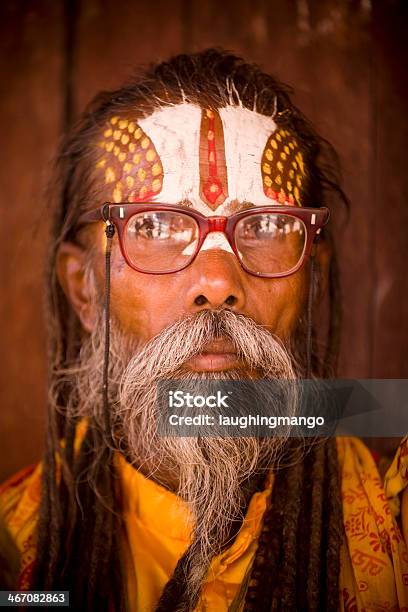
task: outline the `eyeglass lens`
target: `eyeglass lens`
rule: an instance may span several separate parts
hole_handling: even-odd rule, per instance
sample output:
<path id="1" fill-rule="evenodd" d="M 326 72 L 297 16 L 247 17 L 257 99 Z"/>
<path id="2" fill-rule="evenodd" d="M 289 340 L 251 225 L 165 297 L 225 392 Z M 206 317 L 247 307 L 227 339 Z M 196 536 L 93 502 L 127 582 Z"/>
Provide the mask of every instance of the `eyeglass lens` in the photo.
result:
<path id="1" fill-rule="evenodd" d="M 169 211 L 150 211 L 134 214 L 127 223 L 124 238 L 124 247 L 129 261 L 138 269 L 145 272 L 160 273 L 179 270 L 186 266 L 195 256 L 199 239 L 199 228 L 195 219 L 182 213 Z M 248 271 L 258 274 L 287 273 L 296 266 L 301 258 L 306 244 L 306 227 L 302 221 L 290 215 L 278 213 L 259 213 L 245 217 L 238 222 L 235 228 L 235 240 L 239 258 Z"/>
<path id="2" fill-rule="evenodd" d="M 237 224 L 235 230 L 235 242 L 239 256 L 246 269 L 256 274 L 275 274 L 286 273 L 292 270 L 300 262 L 306 243 L 306 228 L 303 222 L 295 217 L 279 213 L 267 213 L 263 214 L 255 214 L 241 219 Z"/>

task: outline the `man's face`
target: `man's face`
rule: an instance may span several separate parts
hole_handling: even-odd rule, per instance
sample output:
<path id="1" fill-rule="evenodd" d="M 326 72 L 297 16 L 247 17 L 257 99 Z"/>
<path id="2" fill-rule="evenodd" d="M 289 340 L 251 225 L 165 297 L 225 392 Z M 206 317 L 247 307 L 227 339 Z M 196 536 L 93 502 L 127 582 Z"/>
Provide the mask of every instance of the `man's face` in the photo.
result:
<path id="1" fill-rule="evenodd" d="M 272 119 L 239 107 L 227 107 L 214 112 L 189 104 L 182 104 L 155 111 L 150 117 L 136 121 L 115 117 L 108 121 L 98 148 L 97 177 L 104 185 L 103 197 L 111 201 L 148 201 L 157 204 L 175 204 L 192 208 L 206 215 L 226 216 L 253 206 L 269 206 L 284 202 L 299 206 L 302 196 L 302 183 L 305 179 L 303 159 L 294 136 L 285 130 L 279 129 Z M 176 273 L 161 275 L 140 273 L 129 267 L 123 259 L 116 236 L 113 245 L 111 271 L 111 313 L 124 331 L 144 344 L 177 320 L 205 309 L 226 308 L 249 317 L 285 341 L 293 335 L 303 311 L 305 296 L 305 267 L 288 277 L 272 279 L 255 277 L 244 271 L 222 233 L 215 232 L 208 235 L 198 256 L 188 267 Z M 220 371 L 240 367 L 231 347 L 221 343 L 189 361 L 187 366 L 194 371 Z M 101 237 L 103 230 L 99 225 L 90 229 L 95 240 L 98 265 L 97 272 L 100 288 L 104 281 L 104 241 Z"/>
<path id="2" fill-rule="evenodd" d="M 112 243 L 110 304 L 112 321 L 110 341 L 109 382 L 112 435 L 131 463 L 177 493 L 189 503 L 196 526 L 197 551 L 196 566 L 205 571 L 209 557 L 227 540 L 231 525 L 245 504 L 245 484 L 267 466 L 279 461 L 286 437 L 268 438 L 216 436 L 213 431 L 199 437 L 160 436 L 157 430 L 158 408 L 156 398 L 158 381 L 164 378 L 199 379 L 266 377 L 289 380 L 297 377 L 297 355 L 285 347 L 291 340 L 304 312 L 306 277 L 305 268 L 287 277 L 271 279 L 256 277 L 244 271 L 223 233 L 210 232 L 196 258 L 185 269 L 169 274 L 143 274 L 128 266 L 121 253 L 117 232 Z M 228 216 L 247 208 L 284 204 L 301 205 L 306 174 L 295 136 L 277 127 L 273 120 L 236 106 L 212 112 L 187 103 L 155 111 L 151 116 L 137 121 L 124 117 L 109 117 L 98 145 L 94 180 L 103 185 L 101 201 L 181 205 L 207 215 Z M 66 242 L 61 246 L 57 265 L 60 281 L 90 337 L 85 339 L 74 375 L 79 414 L 101 420 L 100 386 L 105 354 L 101 306 L 105 277 L 105 237 L 102 222 L 85 227 L 86 239 L 93 248 L 91 271 L 86 250 Z M 274 403 L 275 414 L 293 415 L 294 403 Z M 95 299 L 94 273 L 96 277 L 99 299 Z M 281 235 L 291 234 L 285 226 Z"/>

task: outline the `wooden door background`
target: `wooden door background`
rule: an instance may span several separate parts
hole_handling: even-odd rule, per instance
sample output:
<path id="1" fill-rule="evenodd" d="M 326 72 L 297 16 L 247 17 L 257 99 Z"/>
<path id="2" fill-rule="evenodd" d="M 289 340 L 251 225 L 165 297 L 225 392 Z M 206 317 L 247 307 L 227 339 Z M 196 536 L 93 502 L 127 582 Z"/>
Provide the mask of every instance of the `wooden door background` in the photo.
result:
<path id="1" fill-rule="evenodd" d="M 295 101 L 339 151 L 344 175 L 344 186 L 352 202 L 349 224 L 341 233 L 340 253 L 344 303 L 344 327 L 340 374 L 346 377 L 408 378 L 407 320 L 408 192 L 407 149 L 408 144 L 407 3 L 387 0 L 192 0 L 3 0 L 0 7 L 1 73 L 0 119 L 2 152 L 0 170 L 0 245 L 1 279 L 0 480 L 41 456 L 46 396 L 45 320 L 42 308 L 44 292 L 42 280 L 47 224 L 44 188 L 59 137 L 97 91 L 119 85 L 137 65 L 209 46 L 219 46 L 238 52 L 295 87 Z"/>

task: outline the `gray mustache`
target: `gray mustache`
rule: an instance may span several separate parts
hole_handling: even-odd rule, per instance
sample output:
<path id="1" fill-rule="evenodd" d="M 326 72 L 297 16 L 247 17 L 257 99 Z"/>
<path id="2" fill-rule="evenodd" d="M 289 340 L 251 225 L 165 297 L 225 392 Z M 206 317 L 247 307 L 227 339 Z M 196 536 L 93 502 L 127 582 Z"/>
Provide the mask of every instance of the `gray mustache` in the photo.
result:
<path id="1" fill-rule="evenodd" d="M 277 371 L 292 371 L 291 357 L 281 341 L 271 333 L 248 316 L 236 313 L 230 310 L 207 310 L 184 317 L 163 330 L 132 355 L 128 363 L 127 371 L 139 372 L 145 381 L 154 379 L 160 376 L 172 375 L 178 368 L 182 368 L 186 361 L 200 352 L 212 341 L 222 339 L 228 340 L 235 348 L 237 355 L 247 364 L 249 368 L 267 370 L 272 375 Z"/>

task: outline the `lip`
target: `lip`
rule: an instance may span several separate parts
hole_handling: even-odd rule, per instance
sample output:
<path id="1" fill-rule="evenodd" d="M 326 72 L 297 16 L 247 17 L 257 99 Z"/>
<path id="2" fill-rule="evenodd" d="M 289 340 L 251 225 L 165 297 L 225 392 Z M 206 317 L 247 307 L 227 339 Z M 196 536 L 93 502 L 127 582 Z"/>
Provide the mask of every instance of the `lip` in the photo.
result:
<path id="1" fill-rule="evenodd" d="M 207 345 L 202 352 L 196 355 L 189 360 L 186 365 L 193 371 L 202 372 L 207 372 L 226 371 L 232 369 L 242 368 L 242 363 L 238 358 L 235 348 L 231 342 L 227 340 L 220 339 L 212 342 Z"/>
<path id="2" fill-rule="evenodd" d="M 225 371 L 240 368 L 241 364 L 235 353 L 202 353 L 195 356 L 188 361 L 187 364 L 191 370 L 199 372 L 208 372 Z"/>

